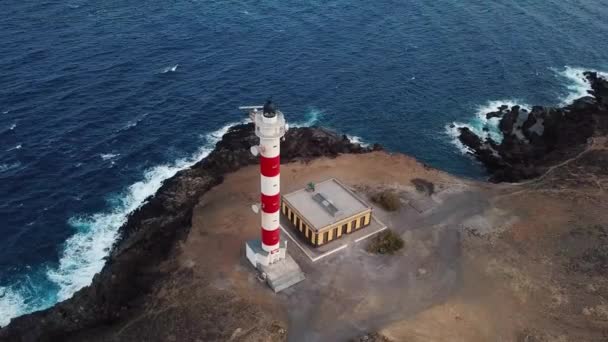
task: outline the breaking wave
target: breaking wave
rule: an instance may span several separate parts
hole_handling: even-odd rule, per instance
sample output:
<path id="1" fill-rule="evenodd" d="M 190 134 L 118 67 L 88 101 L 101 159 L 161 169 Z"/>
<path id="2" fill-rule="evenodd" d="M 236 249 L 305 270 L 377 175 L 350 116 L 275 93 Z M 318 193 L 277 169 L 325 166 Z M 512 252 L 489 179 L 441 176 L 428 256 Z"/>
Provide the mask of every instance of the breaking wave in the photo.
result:
<path id="1" fill-rule="evenodd" d="M 347 135 L 348 138 L 352 143 L 361 145 L 363 147 L 368 147 L 371 145 L 368 143 L 364 142 L 362 138 L 358 136 Z"/>
<path id="2" fill-rule="evenodd" d="M 223 127 L 206 135 L 204 145 L 189 157 L 177 160 L 171 163 L 156 166 L 144 172 L 143 179 L 131 185 L 122 192 L 117 201 L 115 206 L 108 210 L 90 215 L 82 215 L 73 217 L 68 220 L 68 224 L 75 230 L 75 234 L 66 240 L 58 265 L 44 270 L 45 279 L 35 282 L 24 280 L 7 287 L 0 287 L 0 326 L 7 324 L 14 317 L 49 307 L 55 303 L 70 298 L 75 292 L 91 283 L 93 276 L 101 270 L 121 227 L 127 220 L 129 214 L 144 204 L 147 198 L 155 194 L 165 180 L 175 175 L 178 171 L 188 168 L 207 156 L 211 152 L 215 145 L 228 130 L 233 125 L 246 121 L 228 124 Z M 4 165 L 0 165 L 0 171 L 6 170 L 11 167 Z M 101 157 L 111 158 L 116 155 L 106 154 Z M 49 293 L 48 288 L 56 289 Z M 47 281 L 52 284 L 43 284 Z"/>
<path id="3" fill-rule="evenodd" d="M 510 107 L 517 105 L 529 111 L 530 106 L 518 100 L 502 100 L 500 101 L 490 101 L 483 105 L 478 107 L 473 118 L 468 122 L 453 122 L 445 126 L 445 133 L 449 136 L 452 143 L 463 153 L 467 153 L 471 151 L 458 140 L 459 133 L 458 129 L 462 127 L 467 127 L 477 135 L 484 138 L 490 137 L 498 142 L 502 141 L 502 135 L 498 128 L 499 118 L 486 119 L 486 114 L 497 110 L 499 106 L 506 105 Z M 551 69 L 558 77 L 565 81 L 566 93 L 558 98 L 558 106 L 563 106 L 571 104 L 576 99 L 586 96 L 590 96 L 591 85 L 585 77 L 583 72 L 588 71 L 597 72 L 600 76 L 608 79 L 608 73 L 588 68 L 581 68 L 565 66 L 563 70 Z"/>
<path id="4" fill-rule="evenodd" d="M 592 69 L 572 67 L 567 66 L 562 70 L 552 69 L 556 74 L 559 77 L 563 79 L 567 82 L 566 87 L 568 91 L 567 94 L 561 97 L 559 105 L 563 106 L 571 104 L 576 99 L 586 96 L 590 96 L 589 92 L 592 88 L 589 82 L 584 75 L 584 71 L 590 71 L 597 72 L 601 76 L 608 79 L 608 73 Z"/>
<path id="5" fill-rule="evenodd" d="M 469 123 L 459 122 L 453 122 L 445 126 L 446 133 L 450 138 L 452 142 L 462 153 L 466 153 L 470 152 L 470 149 L 462 144 L 458 138 L 459 134 L 459 128 L 467 127 L 478 136 L 485 138 L 491 138 L 495 141 L 498 142 L 502 141 L 502 135 L 498 127 L 500 118 L 494 118 L 488 119 L 486 116 L 487 113 L 498 111 L 498 108 L 505 105 L 510 108 L 517 105 L 526 110 L 530 111 L 530 106 L 516 99 L 510 99 L 506 100 L 489 101 L 485 104 L 477 107 L 476 109 L 474 118 Z"/>
<path id="6" fill-rule="evenodd" d="M 13 291 L 9 288 L 4 287 L 0 287 L 0 311 L 3 315 L 0 315 L 0 327 L 4 326 L 9 323 L 11 318 L 24 314 L 23 307 L 24 298 L 19 295 L 20 294 Z"/>

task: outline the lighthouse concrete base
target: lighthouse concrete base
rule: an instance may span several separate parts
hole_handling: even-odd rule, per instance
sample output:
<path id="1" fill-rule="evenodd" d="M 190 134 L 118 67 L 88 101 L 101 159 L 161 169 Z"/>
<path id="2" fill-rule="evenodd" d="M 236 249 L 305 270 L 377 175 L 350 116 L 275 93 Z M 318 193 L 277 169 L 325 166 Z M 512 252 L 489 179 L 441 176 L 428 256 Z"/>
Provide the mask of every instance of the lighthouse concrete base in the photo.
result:
<path id="1" fill-rule="evenodd" d="M 262 249 L 262 244 L 260 239 L 253 240 L 246 241 L 246 254 L 247 258 L 254 267 L 259 268 L 257 265 L 268 266 L 281 260 L 285 259 L 286 255 L 287 245 L 287 241 L 283 240 L 280 241 L 279 248 L 273 253 L 268 252 Z"/>
<path id="2" fill-rule="evenodd" d="M 261 248 L 261 241 L 257 239 L 246 242 L 246 255 L 251 264 L 260 272 L 262 277 L 273 290 L 275 292 L 279 292 L 296 284 L 305 279 L 305 277 L 299 266 L 291 256 L 286 252 L 287 242 L 281 239 L 279 250 L 273 254 L 265 251 Z"/>

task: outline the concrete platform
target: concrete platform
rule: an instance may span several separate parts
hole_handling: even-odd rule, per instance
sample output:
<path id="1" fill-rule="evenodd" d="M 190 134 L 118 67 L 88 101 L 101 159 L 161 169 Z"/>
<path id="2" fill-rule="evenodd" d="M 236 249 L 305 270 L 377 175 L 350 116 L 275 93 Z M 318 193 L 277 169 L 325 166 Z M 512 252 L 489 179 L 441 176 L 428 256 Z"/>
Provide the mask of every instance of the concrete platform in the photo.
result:
<path id="1" fill-rule="evenodd" d="M 285 237 L 286 234 L 301 251 L 313 262 L 317 261 L 346 248 L 350 245 L 352 245 L 371 237 L 387 228 L 387 226 L 383 223 L 372 213 L 370 224 L 366 227 L 346 235 L 344 235 L 340 238 L 318 247 L 312 246 L 306 241 L 287 218 L 281 215 L 280 222 L 280 226 Z"/>
<path id="2" fill-rule="evenodd" d="M 305 279 L 305 277 L 299 266 L 289 254 L 286 254 L 285 259 L 266 266 L 260 266 L 260 271 L 266 275 L 266 281 L 276 294 L 277 293 L 298 283 Z"/>

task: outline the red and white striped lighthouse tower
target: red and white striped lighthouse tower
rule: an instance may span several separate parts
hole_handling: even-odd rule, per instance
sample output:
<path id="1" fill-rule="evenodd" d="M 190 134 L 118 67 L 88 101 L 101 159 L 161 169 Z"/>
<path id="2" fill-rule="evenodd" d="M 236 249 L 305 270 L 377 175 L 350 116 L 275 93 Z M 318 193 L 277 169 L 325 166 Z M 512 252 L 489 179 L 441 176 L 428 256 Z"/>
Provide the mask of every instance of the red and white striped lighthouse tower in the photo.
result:
<path id="1" fill-rule="evenodd" d="M 261 236 L 260 243 L 261 251 L 251 242 L 247 242 L 247 258 L 256 266 L 260 264 L 266 266 L 285 258 L 286 242 L 280 238 L 280 224 L 279 220 L 281 199 L 280 194 L 280 143 L 285 134 L 287 127 L 283 114 L 277 110 L 270 100 L 263 106 L 239 107 L 243 110 L 249 110 L 250 116 L 255 126 L 255 133 L 260 139 L 259 145 L 251 148 L 252 153 L 260 156 L 261 199 Z"/>
<path id="2" fill-rule="evenodd" d="M 262 249 L 272 254 L 278 253 L 279 249 L 280 235 L 279 223 L 280 205 L 281 200 L 280 195 L 280 139 L 284 136 L 286 124 L 282 114 L 276 110 L 269 100 L 263 108 L 262 116 L 258 114 L 255 121 L 256 129 L 256 134 L 260 139 L 259 151 L 260 157 L 261 189 L 261 233 Z"/>

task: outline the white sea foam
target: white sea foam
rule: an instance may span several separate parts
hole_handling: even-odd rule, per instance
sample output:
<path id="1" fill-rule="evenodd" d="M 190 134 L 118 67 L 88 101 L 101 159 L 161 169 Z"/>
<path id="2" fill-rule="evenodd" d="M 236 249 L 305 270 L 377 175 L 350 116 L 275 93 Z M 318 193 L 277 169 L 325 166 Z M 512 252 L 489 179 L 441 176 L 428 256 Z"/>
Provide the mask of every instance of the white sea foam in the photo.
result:
<path id="1" fill-rule="evenodd" d="M 175 65 L 167 67 L 165 67 L 162 71 L 163 75 L 165 73 L 173 72 L 176 72 L 179 65 L 180 64 L 175 64 Z"/>
<path id="2" fill-rule="evenodd" d="M 461 153 L 466 154 L 473 151 L 463 144 L 461 142 L 458 138 L 460 134 L 459 129 L 460 128 L 469 126 L 467 124 L 456 122 L 454 122 L 445 126 L 445 133 L 449 136 L 451 141 L 458 149 Z"/>
<path id="3" fill-rule="evenodd" d="M 491 138 L 497 142 L 502 142 L 502 135 L 498 127 L 500 118 L 494 118 L 488 119 L 486 116 L 487 113 L 498 111 L 498 108 L 504 105 L 508 106 L 510 108 L 518 104 L 523 109 L 530 111 L 530 106 L 515 99 L 506 99 L 508 100 L 489 101 L 485 104 L 477 107 L 475 112 L 475 116 L 467 123 L 459 122 L 454 122 L 445 126 L 445 132 L 450 137 L 453 144 L 463 153 L 470 152 L 469 148 L 463 145 L 457 137 L 460 135 L 459 128 L 467 127 L 477 135 L 483 138 Z"/>
<path id="4" fill-rule="evenodd" d="M 14 291 L 10 288 L 4 287 L 0 287 L 0 327 L 7 325 L 10 321 L 11 318 L 19 316 L 25 314 L 24 299 L 19 293 Z"/>
<path id="5" fill-rule="evenodd" d="M 362 138 L 357 136 L 347 135 L 348 138 L 352 143 L 361 145 L 363 147 L 368 147 L 369 145 L 369 143 L 364 142 Z"/>
<path id="6" fill-rule="evenodd" d="M 302 122 L 298 122 L 290 123 L 288 124 L 292 127 L 308 127 L 312 126 L 316 124 L 321 120 L 324 115 L 324 113 L 316 108 L 311 108 L 306 114 L 306 120 Z"/>
<path id="7" fill-rule="evenodd" d="M 588 92 L 592 89 L 590 83 L 584 75 L 584 71 L 590 71 L 597 72 L 599 76 L 608 79 L 608 73 L 592 69 L 565 66 L 563 70 L 552 69 L 556 74 L 567 81 L 566 88 L 568 89 L 568 93 L 560 99 L 559 105 L 563 106 L 571 104 L 576 99 L 586 96 L 591 96 Z"/>
<path id="8" fill-rule="evenodd" d="M 100 154 L 100 156 L 104 161 L 112 159 L 117 157 L 121 154 L 115 154 L 110 153 L 106 154 Z"/>

